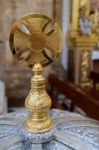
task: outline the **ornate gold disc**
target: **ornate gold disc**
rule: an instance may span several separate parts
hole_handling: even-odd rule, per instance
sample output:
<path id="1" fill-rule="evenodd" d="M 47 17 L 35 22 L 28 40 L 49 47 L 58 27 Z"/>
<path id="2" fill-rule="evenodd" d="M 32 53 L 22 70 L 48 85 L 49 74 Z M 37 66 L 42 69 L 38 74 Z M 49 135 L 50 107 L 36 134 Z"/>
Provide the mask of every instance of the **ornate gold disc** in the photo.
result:
<path id="1" fill-rule="evenodd" d="M 53 59 L 58 56 L 60 54 L 61 46 L 61 32 L 59 27 L 58 24 L 47 16 L 40 14 L 30 14 L 23 17 L 13 25 L 10 36 L 10 47 L 13 54 L 20 62 L 30 67 L 31 67 L 35 66 L 33 65 L 39 63 L 43 66 L 46 66 L 55 60 Z"/>

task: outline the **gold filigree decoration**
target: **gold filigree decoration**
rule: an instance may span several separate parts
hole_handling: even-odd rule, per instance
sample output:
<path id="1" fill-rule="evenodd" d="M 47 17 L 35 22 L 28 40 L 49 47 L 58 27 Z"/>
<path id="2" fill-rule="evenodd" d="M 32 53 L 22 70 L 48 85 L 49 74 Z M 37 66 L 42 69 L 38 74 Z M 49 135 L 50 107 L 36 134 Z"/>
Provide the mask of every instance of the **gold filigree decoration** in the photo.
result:
<path id="1" fill-rule="evenodd" d="M 81 81 L 79 82 L 84 83 L 89 81 L 89 78 L 90 69 L 91 61 L 91 51 L 86 49 L 85 50 L 81 50 L 81 65 L 80 66 L 81 70 L 80 68 L 81 72 Z"/>

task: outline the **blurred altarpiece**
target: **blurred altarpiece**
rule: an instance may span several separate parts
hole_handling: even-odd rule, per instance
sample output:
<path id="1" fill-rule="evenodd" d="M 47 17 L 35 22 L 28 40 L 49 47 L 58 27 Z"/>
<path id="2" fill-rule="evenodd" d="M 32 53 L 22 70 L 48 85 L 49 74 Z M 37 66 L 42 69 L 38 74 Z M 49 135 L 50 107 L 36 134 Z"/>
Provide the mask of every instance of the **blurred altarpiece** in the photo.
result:
<path id="1" fill-rule="evenodd" d="M 90 77 L 90 71 L 91 71 L 93 66 L 92 57 L 92 53 L 94 49 L 98 46 L 99 36 L 99 1 L 97 0 L 72 0 L 71 3 L 72 10 L 70 18 L 70 24 L 68 40 L 69 54 L 69 60 L 68 64 L 69 66 L 68 70 L 70 79 L 76 84 L 83 85 L 90 85 L 90 80 L 89 75 Z"/>

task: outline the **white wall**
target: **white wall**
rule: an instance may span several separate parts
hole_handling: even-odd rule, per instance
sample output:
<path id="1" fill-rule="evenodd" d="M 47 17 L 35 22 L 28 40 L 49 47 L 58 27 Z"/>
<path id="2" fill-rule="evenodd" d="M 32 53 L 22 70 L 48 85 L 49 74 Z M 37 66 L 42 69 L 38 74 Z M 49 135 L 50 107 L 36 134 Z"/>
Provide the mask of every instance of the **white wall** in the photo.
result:
<path id="1" fill-rule="evenodd" d="M 99 60 L 99 51 L 98 50 L 94 50 L 92 53 L 92 60 Z"/>
<path id="2" fill-rule="evenodd" d="M 66 42 L 66 36 L 69 26 L 70 11 L 70 0 L 63 0 L 63 10 L 62 14 L 63 12 L 62 25 L 63 39 L 63 49 L 61 59 L 62 64 L 65 70 L 67 70 L 68 55 L 68 50 Z"/>

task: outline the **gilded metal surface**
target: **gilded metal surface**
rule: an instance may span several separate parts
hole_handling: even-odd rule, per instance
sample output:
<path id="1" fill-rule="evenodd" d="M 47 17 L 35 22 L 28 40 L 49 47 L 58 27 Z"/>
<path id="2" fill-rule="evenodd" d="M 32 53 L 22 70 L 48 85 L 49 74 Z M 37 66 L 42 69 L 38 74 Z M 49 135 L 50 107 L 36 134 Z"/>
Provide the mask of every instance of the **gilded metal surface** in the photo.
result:
<path id="1" fill-rule="evenodd" d="M 54 58 L 58 56 L 60 54 L 61 46 L 61 32 L 59 27 L 58 24 L 47 16 L 40 14 L 30 14 L 28 15 L 23 17 L 13 25 L 10 36 L 10 47 L 13 54 L 19 61 L 25 65 L 30 66 L 28 67 L 33 67 L 34 64 L 39 63 L 43 65 L 41 66 L 46 66 L 52 62 L 53 62 Z"/>
<path id="2" fill-rule="evenodd" d="M 3 124 L 0 124 L 0 150 L 30 150 L 34 149 L 41 150 L 99 150 L 99 122 L 91 119 L 89 118 L 87 118 L 75 113 L 70 113 L 66 111 L 56 110 L 58 109 L 52 109 L 50 112 L 50 114 L 52 118 L 55 125 L 54 131 L 53 134 L 53 139 L 50 139 L 48 142 L 42 143 L 41 140 L 39 144 L 33 144 L 38 137 L 42 139 L 46 141 L 46 140 L 49 136 L 50 131 L 45 133 L 39 134 L 31 134 L 30 132 L 24 133 L 24 136 L 21 136 L 20 129 L 20 128 L 26 117 L 27 115 L 28 117 L 28 112 L 24 110 L 19 110 L 16 112 L 8 114 L 5 116 L 0 117 L 0 122 L 4 121 L 3 122 Z M 30 143 L 30 139 L 31 137 L 32 141 Z M 18 119 L 19 123 L 17 121 Z M 5 119 L 5 124 L 4 122 Z"/>
<path id="3" fill-rule="evenodd" d="M 52 121 L 48 115 L 49 114 L 47 114 L 51 106 L 51 100 L 46 91 L 45 86 L 45 80 L 42 74 L 43 73 L 43 69 L 41 65 L 40 64 L 36 64 L 36 66 L 35 64 L 33 68 L 34 74 L 34 75 L 31 80 L 31 89 L 29 94 L 26 99 L 25 104 L 26 108 L 30 111 L 31 111 L 31 114 L 27 119 L 24 124 L 24 128 L 30 132 L 34 132 L 38 133 L 45 132 L 51 129 L 53 125 L 52 126 Z"/>
<path id="4" fill-rule="evenodd" d="M 56 23 L 51 19 L 47 16 L 40 14 L 30 14 L 28 15 L 23 17 L 13 25 L 10 36 L 10 47 L 13 54 L 19 61 L 19 62 L 23 63 L 23 64 L 33 68 L 34 75 L 31 80 L 31 89 L 26 99 L 25 104 L 26 107 L 31 113 L 27 119 L 24 123 L 23 127 L 29 132 L 35 133 L 39 133 L 46 132 L 52 129 L 53 125 L 51 118 L 48 116 L 48 112 L 51 106 L 51 100 L 47 93 L 45 89 L 45 80 L 42 74 L 43 74 L 43 70 L 42 66 L 46 66 L 52 62 L 60 53 L 61 49 L 61 40 L 62 40 L 61 36 L 61 32 L 59 27 L 57 23 Z"/>

